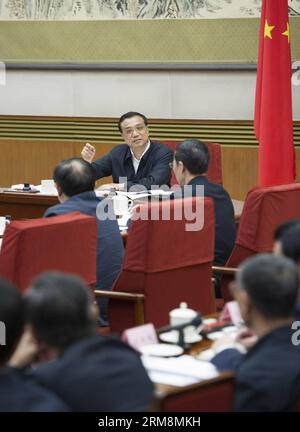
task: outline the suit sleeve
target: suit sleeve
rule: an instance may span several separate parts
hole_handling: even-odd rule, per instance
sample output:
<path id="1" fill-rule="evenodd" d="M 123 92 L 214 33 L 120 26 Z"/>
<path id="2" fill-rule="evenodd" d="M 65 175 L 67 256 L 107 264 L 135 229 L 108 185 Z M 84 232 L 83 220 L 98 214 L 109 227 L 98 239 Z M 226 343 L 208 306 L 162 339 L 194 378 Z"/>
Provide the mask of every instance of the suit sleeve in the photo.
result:
<path id="1" fill-rule="evenodd" d="M 170 185 L 171 170 L 169 165 L 173 159 L 173 155 L 171 151 L 169 151 L 163 155 L 158 157 L 152 167 L 147 176 L 139 179 L 136 181 L 127 181 L 127 190 L 129 190 L 133 185 L 137 184 L 142 185 L 147 189 L 151 189 L 151 185 L 155 185 L 159 187 L 163 185 Z"/>
<path id="2" fill-rule="evenodd" d="M 49 217 L 58 215 L 53 207 L 55 206 L 53 206 L 49 208 L 44 212 L 43 217 L 46 218 L 44 217 Z"/>
<path id="3" fill-rule="evenodd" d="M 111 155 L 109 152 L 108 154 L 99 159 L 92 163 L 92 166 L 95 172 L 96 178 L 97 180 L 103 177 L 106 177 L 112 175 L 112 160 Z"/>
<path id="4" fill-rule="evenodd" d="M 213 357 L 211 361 L 216 367 L 219 371 L 223 371 L 228 370 L 236 371 L 238 369 L 239 365 L 242 360 L 243 356 L 238 350 L 229 348 L 222 351 Z"/>

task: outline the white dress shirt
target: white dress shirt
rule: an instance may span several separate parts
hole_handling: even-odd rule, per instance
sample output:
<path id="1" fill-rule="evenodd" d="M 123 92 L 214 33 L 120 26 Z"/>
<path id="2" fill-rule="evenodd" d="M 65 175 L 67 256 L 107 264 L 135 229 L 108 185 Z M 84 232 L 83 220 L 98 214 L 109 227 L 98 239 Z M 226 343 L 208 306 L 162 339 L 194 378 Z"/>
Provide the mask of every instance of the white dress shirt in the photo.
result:
<path id="1" fill-rule="evenodd" d="M 137 159 L 136 158 L 132 150 L 130 149 L 132 157 L 132 161 L 135 172 L 136 174 L 140 163 L 140 161 L 143 156 L 148 150 L 150 146 L 150 140 L 149 140 L 145 150 L 144 151 L 141 156 L 139 160 Z"/>

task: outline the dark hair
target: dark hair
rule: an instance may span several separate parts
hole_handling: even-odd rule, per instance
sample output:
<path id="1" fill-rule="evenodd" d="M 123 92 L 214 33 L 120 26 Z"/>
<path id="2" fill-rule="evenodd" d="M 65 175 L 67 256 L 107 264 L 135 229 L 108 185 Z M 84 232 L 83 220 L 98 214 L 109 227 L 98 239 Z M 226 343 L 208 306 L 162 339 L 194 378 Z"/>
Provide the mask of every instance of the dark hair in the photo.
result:
<path id="1" fill-rule="evenodd" d="M 54 170 L 53 177 L 54 181 L 60 186 L 64 194 L 70 197 L 86 191 L 93 191 L 95 187 L 95 173 L 90 163 L 87 162 L 80 158 L 72 158 L 70 159 L 61 161 Z"/>
<path id="2" fill-rule="evenodd" d="M 27 322 L 31 324 L 37 338 L 44 342 L 48 345 L 63 350 L 73 343 L 81 339 L 89 336 L 95 333 L 96 325 L 91 306 L 92 305 L 91 294 L 83 281 L 78 276 L 64 274 L 59 272 L 47 272 L 33 280 L 32 285 L 25 295 L 26 317 Z"/>
<path id="3" fill-rule="evenodd" d="M 190 173 L 194 175 L 199 175 L 203 174 L 207 172 L 209 163 L 210 157 L 209 151 L 205 143 L 196 139 L 191 140 L 186 140 L 182 142 L 177 145 L 174 157 L 177 162 L 181 161 Z"/>
<path id="4" fill-rule="evenodd" d="M 138 116 L 142 118 L 146 126 L 148 125 L 148 120 L 145 115 L 142 114 L 138 112 L 131 111 L 126 113 L 121 116 L 118 122 L 118 128 L 121 134 L 123 132 L 122 129 L 121 125 L 124 120 L 131 118 L 135 116 Z"/>
<path id="5" fill-rule="evenodd" d="M 237 276 L 237 281 L 240 288 L 245 290 L 251 299 L 258 311 L 267 319 L 274 319 L 287 318 L 293 315 L 299 288 L 299 278 L 296 265 L 290 259 L 283 257 L 270 254 L 258 254 L 244 262 L 239 268 Z"/>
<path id="6" fill-rule="evenodd" d="M 283 234 L 280 240 L 281 242 L 281 248 L 283 255 L 293 260 L 296 264 L 300 264 L 300 224 L 295 224 L 297 225 L 294 225 Z"/>
<path id="7" fill-rule="evenodd" d="M 0 345 L 0 365 L 5 364 L 12 354 L 15 347 L 23 331 L 24 323 L 24 304 L 21 295 L 11 283 L 0 277 L 0 313 L 1 331 L 1 335 L 4 339 L 5 345 Z"/>
<path id="8" fill-rule="evenodd" d="M 296 219 L 291 219 L 284 222 L 278 225 L 275 230 L 274 233 L 273 237 L 275 241 L 280 241 L 283 235 L 289 230 L 294 227 L 299 225 L 300 227 L 300 218 L 294 218 Z"/>

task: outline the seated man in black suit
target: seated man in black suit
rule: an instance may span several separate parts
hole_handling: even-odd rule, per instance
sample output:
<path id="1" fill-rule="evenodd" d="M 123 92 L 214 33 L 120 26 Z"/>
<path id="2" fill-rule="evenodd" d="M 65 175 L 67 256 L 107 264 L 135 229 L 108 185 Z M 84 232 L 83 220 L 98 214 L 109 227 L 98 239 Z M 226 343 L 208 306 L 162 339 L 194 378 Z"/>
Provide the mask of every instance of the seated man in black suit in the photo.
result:
<path id="1" fill-rule="evenodd" d="M 244 322 L 256 335 L 258 339 L 245 355 L 241 354 L 237 356 L 237 351 L 233 348 L 229 348 L 227 342 L 224 350 L 220 351 L 220 344 L 217 340 L 219 353 L 212 360 L 215 366 L 222 370 L 231 368 L 234 359 L 236 371 L 236 378 L 237 384 L 235 402 L 235 410 L 240 411 L 292 411 L 295 407 L 300 389 L 300 354 L 299 343 L 293 336 L 292 324 L 295 305 L 299 287 L 299 276 L 295 264 L 289 259 L 268 254 L 260 254 L 249 259 L 240 266 L 233 289 L 234 296 L 238 302 Z"/>
<path id="2" fill-rule="evenodd" d="M 241 358 L 241 352 L 247 351 L 254 346 L 258 339 L 257 335 L 250 329 L 244 326 L 238 333 L 234 341 L 232 341 L 230 337 L 224 337 L 214 344 L 213 348 L 217 351 L 223 351 L 224 347 L 228 346 L 236 347 L 238 350 L 229 350 L 214 360 L 220 370 L 236 370 L 240 364 Z M 291 259 L 299 266 L 300 264 L 300 218 L 288 220 L 277 226 L 274 232 L 273 254 L 277 256 L 285 256 Z M 296 320 L 300 319 L 300 292 L 299 292 L 294 312 L 294 316 Z"/>
<path id="3" fill-rule="evenodd" d="M 114 411 L 145 411 L 149 410 L 153 390 L 153 386 L 143 366 L 138 353 L 118 339 L 97 334 L 96 315 L 90 291 L 79 277 L 52 272 L 42 275 L 32 282 L 32 286 L 25 295 L 26 315 L 28 331 L 32 338 L 33 353 L 46 361 L 37 366 L 32 372 L 38 381 L 44 386 L 61 397 L 73 411 L 109 412 Z M 22 362 L 22 353 L 19 353 L 19 361 Z"/>
<path id="4" fill-rule="evenodd" d="M 158 142 L 149 140 L 148 123 L 147 119 L 143 114 L 136 112 L 128 112 L 120 117 L 118 127 L 125 143 L 117 146 L 111 150 L 108 154 L 92 163 L 96 152 L 95 147 L 90 144 L 86 144 L 81 153 L 83 159 L 92 164 L 95 171 L 96 179 L 108 176 L 113 176 L 113 184 L 102 185 L 100 189 L 108 189 L 113 187 L 117 190 L 128 190 L 135 185 L 140 185 L 149 190 L 153 185 L 160 186 L 169 184 L 171 172 L 169 165 L 173 158 L 173 152 L 166 146 Z"/>
<path id="5" fill-rule="evenodd" d="M 285 256 L 293 260 L 299 269 L 300 266 L 300 218 L 287 221 L 278 226 L 274 234 L 274 246 L 273 250 L 274 254 L 281 255 Z M 298 297 L 295 309 L 295 315 L 296 319 L 300 319 L 300 290 L 298 296 Z"/>
<path id="6" fill-rule="evenodd" d="M 58 193 L 60 204 L 55 205 L 47 209 L 44 215 L 46 217 L 70 213 L 75 211 L 79 211 L 84 214 L 96 217 L 101 207 L 102 198 L 98 198 L 94 192 L 95 184 L 95 174 L 90 164 L 80 158 L 74 158 L 60 162 L 54 171 L 53 176 Z M 120 271 L 123 259 L 124 251 L 123 243 L 116 218 L 97 218 L 97 263 L 96 267 L 97 271 L 97 278 L 96 287 L 102 290 L 111 290 L 113 284 Z M 99 300 L 100 312 L 100 325 L 107 325 L 107 301 L 104 299 Z"/>
<path id="7" fill-rule="evenodd" d="M 24 304 L 20 294 L 11 284 L 3 279 L 0 279 L 0 378 L 0 412 L 21 412 L 68 411 L 67 406 L 52 392 L 36 383 L 34 379 L 26 376 L 22 369 L 22 364 L 15 365 L 13 352 L 22 334 L 24 325 Z M 8 367 L 7 363 L 12 356 Z M 21 368 L 13 367 L 15 366 L 21 366 Z"/>
<path id="8" fill-rule="evenodd" d="M 274 243 L 273 244 L 273 253 L 276 255 L 283 255 L 287 256 L 297 263 L 297 259 L 295 260 L 293 256 L 290 256 L 290 252 L 289 254 L 287 250 L 286 253 L 283 253 L 282 246 L 282 239 L 286 234 L 288 232 L 295 227 L 299 226 L 300 228 L 300 219 L 298 218 L 294 218 L 296 219 L 291 219 L 284 222 L 278 225 L 275 230 L 273 236 Z M 290 242 L 286 241 L 285 240 L 285 244 L 290 250 Z M 300 250 L 299 255 L 298 259 L 300 256 Z M 295 240 L 296 240 L 297 243 L 297 237 Z"/>
<path id="9" fill-rule="evenodd" d="M 207 171 L 209 162 L 209 152 L 207 146 L 202 142 L 198 140 L 187 140 L 177 145 L 173 162 L 173 170 L 179 184 L 183 187 L 183 191 L 175 192 L 174 198 L 184 196 L 197 196 L 199 189 L 202 193 L 202 185 L 204 189 L 204 196 L 212 198 L 214 203 L 215 215 L 215 250 L 214 265 L 220 265 L 225 264 L 231 253 L 235 242 L 236 232 L 234 217 L 234 210 L 232 202 L 228 193 L 221 185 L 215 184 L 210 182 L 205 175 Z"/>

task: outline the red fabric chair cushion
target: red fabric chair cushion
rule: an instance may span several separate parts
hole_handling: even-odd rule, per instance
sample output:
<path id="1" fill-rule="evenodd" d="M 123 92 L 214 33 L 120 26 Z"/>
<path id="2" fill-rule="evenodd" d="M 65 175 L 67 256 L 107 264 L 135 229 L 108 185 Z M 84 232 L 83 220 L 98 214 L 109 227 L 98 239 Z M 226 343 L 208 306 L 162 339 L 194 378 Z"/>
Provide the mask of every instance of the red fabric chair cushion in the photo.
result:
<path id="1" fill-rule="evenodd" d="M 207 233 L 214 231 L 214 225 L 213 206 L 210 198 L 186 198 L 185 200 L 172 200 L 161 203 L 157 202 L 140 206 L 139 214 L 145 216 L 147 220 L 137 219 L 130 230 L 126 245 L 126 252 L 124 260 L 124 270 L 139 271 L 143 271 L 147 273 L 152 273 L 191 266 L 198 264 L 205 263 L 210 261 L 213 250 L 212 246 L 205 248 L 199 246 L 199 232 L 201 238 Z M 205 226 L 202 230 L 196 231 L 187 231 L 186 225 L 192 223 L 183 216 L 189 214 L 189 209 L 194 214 L 201 216 L 201 223 L 205 222 Z M 161 220 L 163 216 L 169 220 Z"/>
<path id="2" fill-rule="evenodd" d="M 236 267 L 247 258 L 257 253 L 271 252 L 273 247 L 273 237 L 276 227 L 281 223 L 290 219 L 300 217 L 300 183 L 294 183 L 292 184 L 268 187 L 255 187 L 248 192 L 240 221 L 236 243 L 231 255 L 226 263 L 226 267 Z M 221 284 L 222 295 L 225 301 L 230 301 L 232 297 L 228 289 L 228 284 L 233 278 L 229 276 L 223 276 Z"/>
<path id="3" fill-rule="evenodd" d="M 97 229 L 95 218 L 75 212 L 70 214 L 48 218 L 14 221 L 5 229 L 0 255 L 0 275 L 8 279 L 23 291 L 27 288 L 33 278 L 42 272 L 54 270 L 77 274 L 83 278 L 89 286 L 96 283 L 96 251 Z"/>
<path id="4" fill-rule="evenodd" d="M 181 301 L 186 301 L 191 307 L 200 311 L 205 314 L 215 311 L 214 296 L 211 280 L 211 266 L 214 254 L 214 212 L 212 200 L 208 198 L 186 198 L 188 199 L 154 203 L 145 207 L 150 220 L 137 220 L 132 223 L 127 241 L 123 268 L 113 288 L 114 291 L 145 294 L 144 314 L 146 322 L 152 322 L 157 327 L 168 323 L 168 314 L 170 310 L 178 306 Z M 121 331 L 135 325 L 133 303 L 121 301 L 110 301 L 109 308 L 109 320 L 112 331 Z M 199 210 L 200 204 L 204 204 L 204 227 L 198 231 L 186 231 L 186 224 L 191 222 L 183 218 L 179 220 L 174 220 L 174 214 L 180 210 L 185 205 L 196 210 L 196 204 Z M 150 217 L 157 209 L 161 210 L 170 205 L 170 220 L 154 220 Z"/>
<path id="5" fill-rule="evenodd" d="M 256 187 L 249 191 L 247 195 L 242 215 L 240 221 L 237 239 L 237 244 L 246 248 L 250 249 L 256 252 L 271 252 L 273 245 L 273 234 L 275 229 L 280 223 L 293 218 L 300 217 L 300 183 L 294 183 L 292 184 L 268 187 Z"/>

